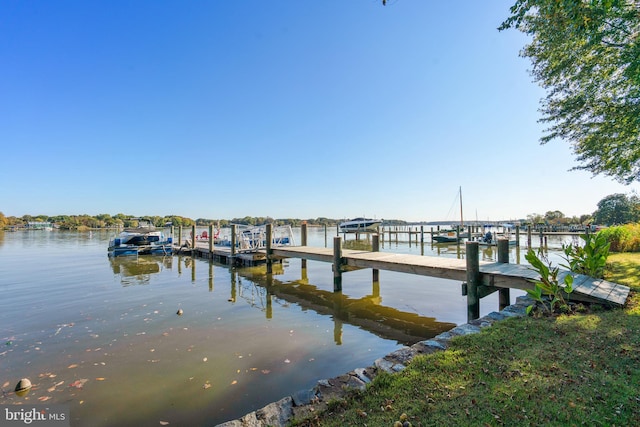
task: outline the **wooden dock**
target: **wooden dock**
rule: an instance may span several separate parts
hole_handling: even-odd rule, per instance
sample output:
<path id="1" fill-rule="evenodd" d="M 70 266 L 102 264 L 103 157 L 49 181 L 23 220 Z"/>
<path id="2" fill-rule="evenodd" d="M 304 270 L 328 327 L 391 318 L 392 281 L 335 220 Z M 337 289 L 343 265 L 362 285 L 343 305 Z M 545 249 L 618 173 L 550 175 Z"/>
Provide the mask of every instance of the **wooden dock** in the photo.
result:
<path id="1" fill-rule="evenodd" d="M 347 266 L 357 268 L 367 268 L 399 272 L 462 281 L 467 280 L 467 260 L 450 258 L 404 254 L 350 250 L 343 249 L 342 254 L 342 262 Z M 572 274 L 574 278 L 574 289 L 570 299 L 580 301 L 610 304 L 616 306 L 623 306 L 629 294 L 629 288 L 625 286 L 583 275 L 563 271 L 560 276 L 560 281 L 567 274 Z M 531 280 L 539 278 L 536 272 L 525 265 L 491 262 L 480 262 L 481 285 L 502 288 L 512 288 L 524 290 L 535 288 Z M 304 246 L 297 247 L 282 247 L 272 249 L 274 256 L 288 258 L 303 258 L 311 260 L 326 262 L 333 262 L 333 249 Z"/>
<path id="2" fill-rule="evenodd" d="M 498 241 L 498 262 L 479 262 L 478 242 L 466 242 L 466 259 L 379 252 L 379 235 L 373 234 L 373 251 L 342 249 L 342 237 L 334 237 L 333 248 L 312 247 L 306 245 L 306 230 L 303 231 L 302 246 L 283 246 L 273 247 L 267 242 L 267 248 L 253 252 L 237 253 L 229 247 L 220 247 L 198 242 L 187 250 L 197 255 L 229 264 L 253 264 L 266 262 L 268 273 L 274 261 L 285 258 L 300 258 L 304 269 L 307 260 L 333 263 L 334 291 L 342 291 L 342 273 L 355 269 L 369 268 L 373 270 L 373 281 L 377 283 L 379 270 L 383 270 L 448 279 L 454 281 L 463 282 L 463 294 L 467 295 L 468 315 L 470 320 L 479 317 L 479 299 L 499 290 L 501 308 L 509 304 L 509 289 L 532 290 L 536 287 L 532 281 L 540 277 L 528 265 L 510 264 L 508 258 L 508 240 L 504 239 Z M 570 274 L 574 277 L 573 291 L 569 296 L 570 300 L 614 306 L 623 306 L 628 298 L 630 289 L 626 286 L 562 270 L 558 278 L 561 284 L 565 276 Z"/>

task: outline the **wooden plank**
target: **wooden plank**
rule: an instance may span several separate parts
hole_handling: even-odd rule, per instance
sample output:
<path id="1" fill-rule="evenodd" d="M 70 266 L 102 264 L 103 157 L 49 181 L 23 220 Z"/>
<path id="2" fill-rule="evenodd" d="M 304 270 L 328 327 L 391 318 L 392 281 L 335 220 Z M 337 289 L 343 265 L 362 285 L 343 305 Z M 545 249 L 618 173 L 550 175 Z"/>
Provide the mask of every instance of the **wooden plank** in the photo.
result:
<path id="1" fill-rule="evenodd" d="M 614 285 L 613 283 L 609 282 L 599 279 L 593 279 L 591 289 L 588 295 L 605 300 L 606 300 L 613 289 Z"/>
<path id="2" fill-rule="evenodd" d="M 342 253 L 342 264 L 351 268 L 368 268 L 435 277 L 460 281 L 466 281 L 466 260 L 451 258 L 381 252 L 373 252 L 344 249 Z M 533 289 L 535 285 L 531 281 L 539 278 L 538 273 L 525 265 L 502 263 L 480 262 L 481 283 L 485 286 L 492 286 L 498 288 L 515 288 L 524 290 Z M 629 293 L 629 288 L 601 280 L 597 280 L 584 275 L 574 274 L 574 288 L 571 299 L 592 302 L 596 301 L 607 302 L 619 305 L 623 305 Z M 281 247 L 272 249 L 274 256 L 283 257 L 295 257 L 324 262 L 333 262 L 333 249 L 304 246 L 296 247 Z M 566 274 L 573 274 L 565 270 L 561 270 L 557 277 L 562 284 Z"/>
<path id="3" fill-rule="evenodd" d="M 622 306 L 625 304 L 627 299 L 629 295 L 630 289 L 629 287 L 623 286 L 617 284 L 610 293 L 607 300 L 617 305 Z"/>
<path id="4" fill-rule="evenodd" d="M 318 261 L 331 263 L 333 260 L 333 249 L 329 248 L 314 248 L 301 246 L 299 247 L 286 247 L 273 248 L 272 251 L 275 256 L 288 257 L 301 258 Z"/>

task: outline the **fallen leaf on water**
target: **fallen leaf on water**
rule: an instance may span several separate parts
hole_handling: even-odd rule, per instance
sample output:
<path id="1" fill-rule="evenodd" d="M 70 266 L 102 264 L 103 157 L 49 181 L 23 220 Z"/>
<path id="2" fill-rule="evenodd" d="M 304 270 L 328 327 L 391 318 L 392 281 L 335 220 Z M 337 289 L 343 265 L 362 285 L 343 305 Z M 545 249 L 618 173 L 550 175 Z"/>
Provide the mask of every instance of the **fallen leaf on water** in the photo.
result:
<path id="1" fill-rule="evenodd" d="M 4 383 L 2 387 L 3 388 L 5 388 L 9 386 L 10 384 L 10 382 L 8 381 Z"/>
<path id="2" fill-rule="evenodd" d="M 231 385 L 234 385 L 238 383 L 238 381 L 237 380 L 233 380 L 231 383 Z"/>
<path id="3" fill-rule="evenodd" d="M 51 396 L 42 396 L 38 398 L 38 400 L 43 402 L 51 399 Z"/>
<path id="4" fill-rule="evenodd" d="M 79 379 L 81 380 L 77 380 L 70 384 L 69 385 L 70 387 L 74 387 L 80 389 L 82 389 L 84 385 L 88 380 L 89 379 Z"/>
<path id="5" fill-rule="evenodd" d="M 164 421 L 160 421 L 159 423 L 164 426 L 169 425 L 169 422 Z"/>
<path id="6" fill-rule="evenodd" d="M 207 362 L 208 358 L 206 357 L 204 357 L 203 360 L 203 362 Z"/>
<path id="7" fill-rule="evenodd" d="M 103 381 L 106 379 L 103 377 L 99 377 L 95 379 L 98 381 Z"/>
<path id="8" fill-rule="evenodd" d="M 286 364 L 290 363 L 290 360 L 289 359 L 285 359 L 284 362 L 284 363 L 288 363 Z"/>
<path id="9" fill-rule="evenodd" d="M 203 386 L 203 389 L 207 389 L 211 387 L 211 384 L 207 383 L 206 382 Z"/>
<path id="10" fill-rule="evenodd" d="M 72 369 L 78 367 L 78 364 L 72 364 L 68 366 L 68 369 Z"/>
<path id="11" fill-rule="evenodd" d="M 270 373 L 270 370 L 266 369 L 262 369 L 264 370 L 261 370 L 261 373 L 265 374 L 265 375 Z"/>
<path id="12" fill-rule="evenodd" d="M 57 387 L 65 383 L 63 382 L 65 381 L 61 381 L 55 384 L 46 391 L 51 392 L 52 392 L 56 390 Z"/>

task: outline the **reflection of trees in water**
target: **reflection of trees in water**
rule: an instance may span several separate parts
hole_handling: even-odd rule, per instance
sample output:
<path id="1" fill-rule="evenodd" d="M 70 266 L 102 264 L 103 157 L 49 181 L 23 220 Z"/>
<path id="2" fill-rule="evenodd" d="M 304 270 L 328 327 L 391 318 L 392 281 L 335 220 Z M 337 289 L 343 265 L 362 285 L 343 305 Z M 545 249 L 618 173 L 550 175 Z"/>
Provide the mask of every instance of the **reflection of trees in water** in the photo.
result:
<path id="1" fill-rule="evenodd" d="M 372 251 L 372 242 L 369 240 L 364 240 L 360 239 L 358 240 L 347 240 L 343 241 L 343 243 L 342 247 L 345 249 L 359 250 Z"/>
<path id="2" fill-rule="evenodd" d="M 121 284 L 124 286 L 141 285 L 145 285 L 150 283 L 151 276 L 160 272 L 165 268 L 171 268 L 173 257 L 169 256 L 147 256 L 129 257 L 126 256 L 122 257 L 109 257 L 110 263 L 114 274 L 120 277 Z"/>

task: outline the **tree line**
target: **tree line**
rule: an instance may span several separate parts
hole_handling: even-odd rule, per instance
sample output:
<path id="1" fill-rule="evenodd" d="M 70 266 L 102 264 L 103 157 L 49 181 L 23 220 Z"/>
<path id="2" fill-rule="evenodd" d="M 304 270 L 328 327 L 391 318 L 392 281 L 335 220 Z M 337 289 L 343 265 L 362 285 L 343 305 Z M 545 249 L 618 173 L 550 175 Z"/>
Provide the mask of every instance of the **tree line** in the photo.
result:
<path id="1" fill-rule="evenodd" d="M 120 213 L 113 216 L 109 214 L 89 215 L 59 215 L 55 216 L 39 215 L 24 215 L 20 217 L 6 216 L 0 211 L 0 229 L 11 227 L 23 227 L 30 222 L 49 222 L 55 224 L 57 228 L 70 230 L 87 229 L 116 228 L 136 227 L 143 223 L 149 224 L 155 227 L 178 226 L 188 227 L 193 225 L 202 226 L 213 225 L 217 227 L 227 227 L 232 224 L 252 225 L 262 225 L 268 223 L 276 225 L 289 225 L 293 227 L 299 226 L 303 223 L 313 226 L 335 226 L 343 220 L 323 217 L 312 219 L 299 219 L 293 218 L 275 219 L 271 217 L 256 217 L 246 216 L 241 218 L 225 219 L 207 219 L 203 218 L 193 219 L 176 215 L 164 216 L 150 216 L 136 217 Z M 594 213 L 579 216 L 567 217 L 560 210 L 548 211 L 544 214 L 530 213 L 523 222 L 535 225 L 539 224 L 563 226 L 596 224 L 607 225 L 617 225 L 640 222 L 640 199 L 636 194 L 627 195 L 618 193 L 607 196 L 598 202 L 597 209 Z M 401 220 L 384 220 L 385 225 L 404 225 L 408 222 Z"/>
<path id="2" fill-rule="evenodd" d="M 298 219 L 294 218 L 276 219 L 269 217 L 254 217 L 246 216 L 242 218 L 222 219 L 190 218 L 176 215 L 164 216 L 146 216 L 138 217 L 121 213 L 114 215 L 107 214 L 91 215 L 84 214 L 80 215 L 58 215 L 54 216 L 42 215 L 24 215 L 20 217 L 6 216 L 0 211 L 0 229 L 11 227 L 23 227 L 32 222 L 48 222 L 54 224 L 57 228 L 68 230 L 137 227 L 143 224 L 147 224 L 156 227 L 179 226 L 189 227 L 194 225 L 201 226 L 213 225 L 217 227 L 226 227 L 232 224 L 251 225 L 259 225 L 266 224 L 300 226 L 303 222 L 311 225 L 324 226 L 334 226 L 343 220 L 332 219 L 321 217 L 313 219 Z M 393 223 L 404 223 L 398 220 Z"/>

